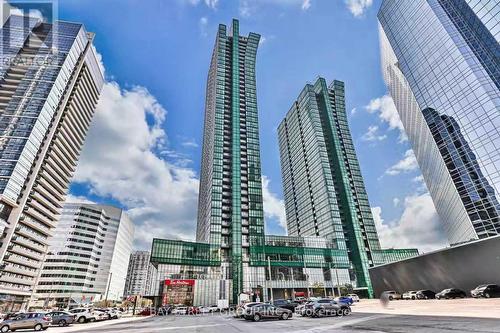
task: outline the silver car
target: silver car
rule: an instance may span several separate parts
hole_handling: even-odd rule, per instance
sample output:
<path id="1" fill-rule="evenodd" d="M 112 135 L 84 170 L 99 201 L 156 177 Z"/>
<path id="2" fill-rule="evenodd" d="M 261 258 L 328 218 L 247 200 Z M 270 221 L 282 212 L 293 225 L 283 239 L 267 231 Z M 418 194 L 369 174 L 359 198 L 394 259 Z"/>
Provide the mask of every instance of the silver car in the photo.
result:
<path id="1" fill-rule="evenodd" d="M 33 329 L 36 331 L 46 330 L 49 326 L 51 322 L 51 318 L 40 312 L 29 312 L 25 313 L 22 313 L 13 318 L 5 320 L 0 323 L 0 332 L 8 332 L 9 330 L 28 329 Z"/>

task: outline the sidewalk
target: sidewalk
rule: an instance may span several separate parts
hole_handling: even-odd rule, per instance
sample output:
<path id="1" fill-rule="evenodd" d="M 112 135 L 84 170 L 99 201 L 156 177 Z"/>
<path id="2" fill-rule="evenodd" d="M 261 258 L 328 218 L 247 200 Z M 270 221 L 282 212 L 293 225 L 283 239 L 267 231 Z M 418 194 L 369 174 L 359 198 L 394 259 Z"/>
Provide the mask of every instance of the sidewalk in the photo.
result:
<path id="1" fill-rule="evenodd" d="M 500 298 L 494 299 L 478 299 L 469 298 L 465 299 L 445 300 L 403 300 L 391 301 L 386 308 L 382 307 L 379 300 L 371 300 L 363 299 L 352 307 L 353 312 L 366 313 L 394 314 L 403 315 L 438 316 L 466 317 L 483 318 L 491 318 L 500 319 Z"/>
<path id="2" fill-rule="evenodd" d="M 77 323 L 67 327 L 50 326 L 50 330 L 58 333 L 75 332 L 83 330 L 87 330 L 94 329 L 110 325 L 116 324 L 120 324 L 149 318 L 149 316 L 125 316 L 121 318 L 113 320 L 108 320 L 100 321 L 92 323 L 79 324 Z"/>

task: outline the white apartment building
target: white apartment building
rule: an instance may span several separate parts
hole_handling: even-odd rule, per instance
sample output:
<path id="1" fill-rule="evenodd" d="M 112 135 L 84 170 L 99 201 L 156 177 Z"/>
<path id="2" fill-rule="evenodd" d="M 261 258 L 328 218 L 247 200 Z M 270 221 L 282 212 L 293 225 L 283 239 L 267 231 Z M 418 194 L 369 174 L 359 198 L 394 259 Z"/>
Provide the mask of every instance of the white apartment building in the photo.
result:
<path id="1" fill-rule="evenodd" d="M 134 251 L 130 256 L 127 275 L 126 283 L 125 285 L 124 296 L 141 295 L 146 295 L 146 289 L 150 259 L 150 251 Z"/>
<path id="2" fill-rule="evenodd" d="M 120 209 L 112 206 L 93 204 L 70 203 L 64 205 L 61 218 L 57 227 L 54 237 L 50 239 L 48 254 L 36 287 L 37 305 L 54 306 L 64 306 L 71 304 L 87 303 L 103 299 L 114 300 L 122 300 L 134 235 L 134 225 L 128 216 Z"/>

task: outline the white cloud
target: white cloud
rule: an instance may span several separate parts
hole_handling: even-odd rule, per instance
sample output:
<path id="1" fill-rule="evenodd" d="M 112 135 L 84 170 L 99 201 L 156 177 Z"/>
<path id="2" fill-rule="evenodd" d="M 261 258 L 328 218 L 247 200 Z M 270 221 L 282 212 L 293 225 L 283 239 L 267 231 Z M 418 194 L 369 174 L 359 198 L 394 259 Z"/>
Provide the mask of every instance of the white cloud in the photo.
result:
<path id="1" fill-rule="evenodd" d="M 384 223 L 381 207 L 372 207 L 372 212 L 375 223 L 381 244 L 382 248 L 418 248 L 420 251 L 427 252 L 445 247 L 448 245 L 445 234 L 429 193 L 406 197 L 404 201 L 404 210 L 400 218 L 393 223 Z"/>
<path id="2" fill-rule="evenodd" d="M 190 148 L 198 148 L 199 146 L 197 142 L 193 139 L 185 139 L 181 144 L 182 146 Z"/>
<path id="3" fill-rule="evenodd" d="M 270 5 L 286 7 L 291 6 L 295 6 L 295 8 L 300 7 L 301 10 L 306 11 L 311 7 L 311 0 L 239 0 L 239 12 L 240 16 L 245 17 L 250 17 L 256 14 L 260 11 L 262 6 Z"/>
<path id="4" fill-rule="evenodd" d="M 357 110 L 357 108 L 353 108 L 350 113 L 352 115 L 356 114 Z"/>
<path id="5" fill-rule="evenodd" d="M 208 35 L 207 31 L 208 19 L 207 17 L 201 17 L 199 21 L 199 24 L 200 34 L 205 37 L 206 36 Z"/>
<path id="6" fill-rule="evenodd" d="M 400 201 L 400 199 L 396 197 L 394 198 L 393 199 L 393 203 L 394 207 L 397 207 L 399 205 Z"/>
<path id="7" fill-rule="evenodd" d="M 87 198 L 83 196 L 77 196 L 70 194 L 68 194 L 66 198 L 65 203 L 81 203 L 94 204 L 97 202 L 92 201 Z"/>
<path id="8" fill-rule="evenodd" d="M 252 2 L 248 0 L 241 0 L 239 6 L 239 12 L 240 16 L 244 17 L 248 17 L 252 16 L 255 12 L 256 9 Z"/>
<path id="9" fill-rule="evenodd" d="M 369 113 L 378 113 L 379 119 L 384 122 L 388 124 L 390 129 L 398 129 L 400 132 L 400 142 L 407 140 L 406 134 L 395 105 L 391 96 L 387 95 L 378 98 L 372 99 L 369 103 L 365 108 Z"/>
<path id="10" fill-rule="evenodd" d="M 218 4 L 219 0 L 206 0 L 204 1 L 207 6 L 212 9 L 216 9 Z"/>
<path id="11" fill-rule="evenodd" d="M 415 156 L 413 150 L 410 149 L 406 151 L 403 159 L 399 161 L 388 169 L 386 170 L 385 174 L 390 175 L 397 175 L 401 173 L 404 173 L 412 171 L 418 169 L 418 164 Z"/>
<path id="12" fill-rule="evenodd" d="M 350 12 L 356 17 L 361 17 L 366 11 L 373 3 L 373 0 L 344 0 L 345 3 Z"/>
<path id="13" fill-rule="evenodd" d="M 200 0 L 184 0 L 189 4 L 195 6 L 199 4 L 200 2 Z"/>
<path id="14" fill-rule="evenodd" d="M 273 218 L 277 219 L 282 227 L 286 230 L 286 218 L 284 201 L 276 196 L 275 194 L 270 191 L 269 187 L 270 179 L 263 175 L 262 178 L 262 184 L 263 190 L 262 188 L 264 211 L 265 217 L 269 219 L 273 219 Z"/>
<path id="15" fill-rule="evenodd" d="M 32 9 L 28 11 L 23 10 L 15 7 L 11 7 L 10 11 L 8 12 L 12 15 L 27 16 L 35 18 L 37 18 L 43 21 L 44 19 L 43 15 L 40 10 L 36 9 Z"/>
<path id="16" fill-rule="evenodd" d="M 130 90 L 121 90 L 117 83 L 108 82 L 104 86 L 92 125 L 88 134 L 75 177 L 75 182 L 86 184 L 94 195 L 111 198 L 121 203 L 125 207 L 136 226 L 135 240 L 137 248 L 149 248 L 153 237 L 193 238 L 196 221 L 196 211 L 199 181 L 194 170 L 163 159 L 159 153 L 168 150 L 165 146 L 166 136 L 163 127 L 167 112 L 145 88 L 137 87 Z M 151 120 L 148 124 L 146 117 Z"/>
<path id="17" fill-rule="evenodd" d="M 376 141 L 381 141 L 387 138 L 387 135 L 379 135 L 378 133 L 379 127 L 374 125 L 375 126 L 369 126 L 368 130 L 367 131 L 361 138 L 363 141 L 367 141 L 371 142 Z"/>

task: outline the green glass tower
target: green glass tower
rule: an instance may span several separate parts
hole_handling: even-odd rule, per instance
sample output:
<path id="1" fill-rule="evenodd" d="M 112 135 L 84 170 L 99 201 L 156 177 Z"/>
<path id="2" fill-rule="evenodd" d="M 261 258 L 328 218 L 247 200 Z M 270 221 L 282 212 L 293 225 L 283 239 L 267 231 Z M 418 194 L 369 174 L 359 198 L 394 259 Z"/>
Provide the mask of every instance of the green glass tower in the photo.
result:
<path id="1" fill-rule="evenodd" d="M 260 35 L 251 32 L 247 37 L 239 35 L 239 21 L 234 19 L 228 33 L 225 25 L 219 25 L 207 82 L 203 150 L 198 213 L 197 241 L 210 243 L 211 259 L 221 261 L 225 275 L 232 279 L 232 287 L 233 299 L 237 299 L 243 288 L 243 262 L 248 262 L 250 238 L 254 242 L 263 244 L 264 230 L 257 103 L 256 96 L 255 62 Z"/>
<path id="2" fill-rule="evenodd" d="M 368 270 L 369 267 L 384 262 L 367 195 L 348 125 L 345 108 L 345 97 L 344 82 L 334 80 L 328 87 L 325 79 L 319 77 L 314 84 L 307 84 L 279 127 L 279 143 L 288 232 L 292 236 L 315 236 L 335 239 L 339 247 L 348 250 L 352 274 L 358 288 L 366 288 L 370 296 L 372 291 Z"/>

